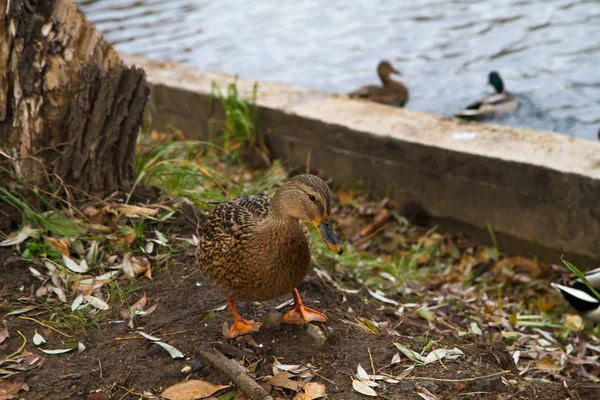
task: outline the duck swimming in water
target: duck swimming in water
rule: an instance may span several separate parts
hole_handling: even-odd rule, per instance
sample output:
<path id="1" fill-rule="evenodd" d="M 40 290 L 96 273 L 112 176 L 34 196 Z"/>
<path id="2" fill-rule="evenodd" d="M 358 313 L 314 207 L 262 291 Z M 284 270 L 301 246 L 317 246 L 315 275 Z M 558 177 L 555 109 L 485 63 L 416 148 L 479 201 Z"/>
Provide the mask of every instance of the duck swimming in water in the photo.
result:
<path id="1" fill-rule="evenodd" d="M 294 300 L 294 308 L 281 318 L 284 323 L 303 325 L 311 321 L 325 322 L 327 318 L 321 313 L 304 306 L 296 288 L 304 278 L 310 266 L 312 247 L 309 231 L 302 221 L 310 221 L 318 230 L 322 239 L 331 250 L 338 254 L 342 253 L 340 242 L 331 225 L 331 193 L 326 183 L 315 175 L 306 174 L 293 177 L 282 184 L 271 198 L 260 196 L 245 196 L 219 204 L 208 214 L 196 253 L 197 260 L 204 277 L 225 296 L 234 318 L 234 323 L 229 332 L 229 338 L 257 331 L 262 323 L 242 319 L 236 310 L 234 301 L 252 302 L 273 299 L 292 292 Z"/>
<path id="2" fill-rule="evenodd" d="M 404 107 L 408 101 L 409 97 L 409 93 L 407 87 L 401 82 L 395 80 L 390 77 L 391 73 L 401 75 L 388 61 L 381 61 L 376 69 L 383 86 L 373 85 L 364 86 L 348 94 L 350 98 L 360 98 L 383 104 Z"/>
<path id="3" fill-rule="evenodd" d="M 498 72 L 494 71 L 488 75 L 488 83 L 494 87 L 496 93 L 487 96 L 474 103 L 471 104 L 461 111 L 455 114 L 456 117 L 467 118 L 476 118 L 489 117 L 499 113 L 514 111 L 518 109 L 519 104 L 515 97 L 510 93 L 505 90 L 503 81 Z"/>

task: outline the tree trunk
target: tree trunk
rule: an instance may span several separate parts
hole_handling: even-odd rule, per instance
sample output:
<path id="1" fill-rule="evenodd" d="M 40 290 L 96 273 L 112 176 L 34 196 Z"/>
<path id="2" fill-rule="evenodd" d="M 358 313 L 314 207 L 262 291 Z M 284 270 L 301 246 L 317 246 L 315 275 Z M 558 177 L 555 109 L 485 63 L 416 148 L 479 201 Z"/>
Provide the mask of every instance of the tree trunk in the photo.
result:
<path id="1" fill-rule="evenodd" d="M 114 49 L 85 17 L 71 0 L 0 0 L 0 122 L 0 150 L 15 158 L 16 170 L 21 176 L 41 178 L 40 173 L 57 178 L 78 199 L 89 196 L 101 197 L 115 190 L 130 190 L 133 179 L 133 160 L 138 133 L 149 92 L 143 69 L 125 66 Z"/>

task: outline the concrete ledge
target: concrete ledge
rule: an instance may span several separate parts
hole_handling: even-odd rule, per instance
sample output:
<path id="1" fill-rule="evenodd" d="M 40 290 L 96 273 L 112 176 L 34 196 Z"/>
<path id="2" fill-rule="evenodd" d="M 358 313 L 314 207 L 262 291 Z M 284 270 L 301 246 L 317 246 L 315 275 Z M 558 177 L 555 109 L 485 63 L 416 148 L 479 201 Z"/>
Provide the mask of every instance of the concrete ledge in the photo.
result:
<path id="1" fill-rule="evenodd" d="M 259 127 L 266 133 L 270 149 L 293 166 L 304 166 L 310 153 L 311 167 L 334 179 L 340 186 L 348 186 L 359 180 L 369 183 L 375 194 L 387 194 L 401 202 L 419 202 L 432 216 L 454 220 L 482 229 L 487 219 L 497 232 L 528 242 L 532 241 L 560 252 L 580 254 L 598 261 L 600 245 L 600 144 L 553 133 L 460 121 L 371 103 L 277 83 L 259 82 Z M 222 88 L 234 78 L 225 74 L 201 71 L 191 67 L 149 60 L 142 57 L 123 55 L 124 62 L 143 67 L 153 88 L 149 107 L 156 127 L 172 124 L 192 138 L 207 138 L 210 118 L 218 117 L 222 110 L 212 110 L 208 98 L 213 80 Z M 254 81 L 238 79 L 240 93 L 251 94 Z"/>

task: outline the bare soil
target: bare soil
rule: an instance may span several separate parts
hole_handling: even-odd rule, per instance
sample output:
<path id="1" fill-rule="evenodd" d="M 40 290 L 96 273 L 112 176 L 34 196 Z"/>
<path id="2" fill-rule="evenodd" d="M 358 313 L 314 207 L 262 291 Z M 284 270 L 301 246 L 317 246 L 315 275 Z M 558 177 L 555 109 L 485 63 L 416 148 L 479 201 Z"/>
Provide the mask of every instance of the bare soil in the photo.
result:
<path id="1" fill-rule="evenodd" d="M 138 283 L 139 289 L 131 294 L 133 303 L 146 292 L 149 300 L 160 299 L 155 313 L 136 321 L 137 328 L 147 333 L 158 336 L 184 353 L 187 358 L 173 360 L 165 350 L 136 334 L 124 324 L 106 322 L 76 336 L 87 348 L 80 354 L 47 355 L 41 367 L 27 372 L 26 381 L 30 392 L 21 391 L 18 397 L 26 399 L 87 399 L 91 394 L 102 393 L 111 399 L 139 399 L 144 390 L 157 394 L 174 383 L 187 379 L 200 379 L 223 385 L 230 384 L 229 378 L 214 368 L 197 350 L 203 343 L 210 343 L 230 357 L 245 359 L 246 366 L 256 362 L 255 376 L 272 375 L 272 364 L 275 357 L 281 364 L 310 364 L 317 373 L 313 381 L 325 383 L 327 390 L 327 398 L 348 400 L 368 398 L 353 390 L 351 376 L 355 375 L 359 363 L 370 373 L 372 367 L 395 375 L 414 363 L 402 356 L 402 363 L 389 367 L 390 362 L 397 351 L 392 342 L 398 342 L 417 351 L 421 350 L 429 340 L 453 337 L 448 347 L 458 346 L 466 355 L 455 360 L 415 367 L 408 379 L 396 384 L 383 384 L 376 389 L 383 399 L 423 399 L 414 390 L 420 385 L 443 399 L 529 399 L 564 400 L 570 395 L 559 383 L 524 379 L 520 377 L 512 359 L 502 343 L 481 341 L 472 336 L 456 339 L 451 332 L 432 328 L 428 322 L 413 314 L 398 317 L 386 306 L 368 301 L 362 296 L 342 293 L 318 277 L 311 275 L 298 288 L 306 304 L 325 313 L 330 318 L 326 324 L 316 324 L 327 338 L 320 348 L 305 327 L 283 325 L 265 326 L 252 339 L 226 340 L 222 333 L 223 322 L 231 322 L 231 314 L 227 309 L 210 313 L 224 303 L 223 297 L 202 278 L 195 265 L 194 250 L 190 245 L 190 250 L 173 258 L 168 269 L 156 274 L 152 280 L 143 278 Z M 15 308 L 17 299 L 26 296 L 37 283 L 28 270 L 28 262 L 16 257 L 7 248 L 0 248 L 0 311 L 3 315 Z M 24 340 L 15 332 L 19 331 L 29 340 L 24 347 L 30 352 L 42 354 L 31 342 L 35 330 L 42 333 L 48 342 L 48 348 L 62 348 L 69 339 L 32 321 L 9 315 L 7 321 L 11 335 L 0 347 L 0 359 L 19 348 Z M 285 298 L 259 304 L 240 304 L 238 310 L 247 319 L 262 320 Z M 356 322 L 356 318 L 363 316 L 372 320 L 388 322 L 390 327 L 375 335 Z M 590 383 L 568 382 L 571 390 L 577 389 L 582 399 L 596 399 L 599 392 L 584 387 Z M 181 217 L 177 223 L 182 234 L 192 235 L 196 228 L 190 219 Z M 272 388 L 274 398 L 293 399 L 294 392 Z M 192 371 L 181 372 L 188 365 Z"/>

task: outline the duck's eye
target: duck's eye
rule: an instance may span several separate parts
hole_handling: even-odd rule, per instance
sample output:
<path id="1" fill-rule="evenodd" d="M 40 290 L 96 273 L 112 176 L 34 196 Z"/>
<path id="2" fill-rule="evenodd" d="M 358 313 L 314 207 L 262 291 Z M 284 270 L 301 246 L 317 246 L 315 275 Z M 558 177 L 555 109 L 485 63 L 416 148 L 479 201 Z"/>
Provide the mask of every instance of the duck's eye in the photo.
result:
<path id="1" fill-rule="evenodd" d="M 310 200 L 314 202 L 316 201 L 316 197 L 312 194 L 309 194 L 308 196 Z"/>

